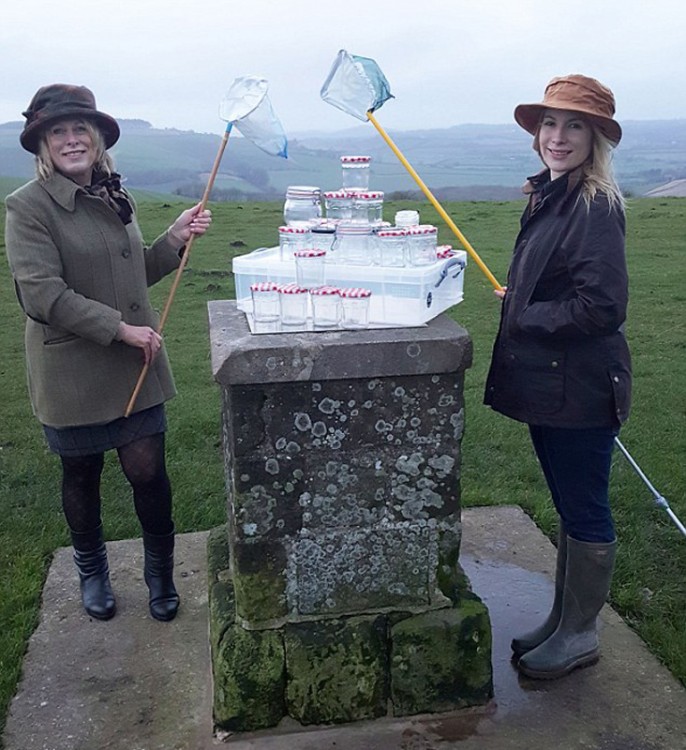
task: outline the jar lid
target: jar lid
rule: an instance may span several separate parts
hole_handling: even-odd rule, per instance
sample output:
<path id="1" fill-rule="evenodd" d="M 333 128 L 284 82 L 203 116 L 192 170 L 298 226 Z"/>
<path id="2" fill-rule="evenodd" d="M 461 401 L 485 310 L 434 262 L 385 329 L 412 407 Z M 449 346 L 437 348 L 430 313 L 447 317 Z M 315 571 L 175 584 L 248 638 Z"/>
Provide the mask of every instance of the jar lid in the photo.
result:
<path id="1" fill-rule="evenodd" d="M 359 155 L 344 155 L 340 157 L 342 164 L 368 164 L 371 160 L 371 156 Z"/>
<path id="2" fill-rule="evenodd" d="M 454 253 L 453 246 L 449 245 L 441 245 L 437 247 L 437 259 L 443 259 L 451 257 Z"/>
<path id="3" fill-rule="evenodd" d="M 336 231 L 336 235 L 371 235 L 372 231 L 372 227 L 367 224 L 342 223 L 337 224 Z"/>
<path id="4" fill-rule="evenodd" d="M 286 197 L 308 197 L 319 196 L 321 193 L 321 188 L 314 186 L 287 186 Z"/>
<path id="5" fill-rule="evenodd" d="M 313 235 L 322 234 L 331 234 L 335 233 L 336 228 L 336 224 L 332 222 L 327 222 L 312 227 L 310 231 Z"/>
<path id="6" fill-rule="evenodd" d="M 339 290 L 340 297 L 351 298 L 367 298 L 371 296 L 371 290 L 363 288 L 343 288 Z"/>
<path id="7" fill-rule="evenodd" d="M 395 223 L 399 226 L 411 226 L 419 224 L 419 212 L 414 210 L 402 210 L 395 213 Z"/>
<path id="8" fill-rule="evenodd" d="M 407 227 L 408 233 L 410 235 L 430 235 L 437 234 L 437 227 L 430 225 L 417 225 L 413 226 Z"/>
<path id="9" fill-rule="evenodd" d="M 283 233 L 304 234 L 310 231 L 308 226 L 304 225 L 292 225 L 280 226 L 278 229 L 279 233 Z"/>
<path id="10" fill-rule="evenodd" d="M 365 191 L 363 192 L 358 192 L 354 194 L 354 200 L 374 200 L 383 199 L 384 195 L 383 191 Z"/>
<path id="11" fill-rule="evenodd" d="M 278 292 L 285 294 L 300 294 L 307 293 L 307 289 L 298 285 L 295 283 L 291 283 L 287 284 L 283 284 L 278 287 Z"/>
<path id="12" fill-rule="evenodd" d="M 379 237 L 403 237 L 407 236 L 408 232 L 405 228 L 392 228 L 390 229 L 382 229 L 377 231 L 376 234 Z"/>
<path id="13" fill-rule="evenodd" d="M 318 296 L 328 296 L 339 295 L 340 291 L 338 287 L 327 285 L 322 286 L 310 289 L 310 294 Z"/>
<path id="14" fill-rule="evenodd" d="M 278 290 L 278 283 L 270 281 L 266 281 L 264 282 L 255 282 L 250 285 L 250 291 L 274 291 Z"/>
<path id="15" fill-rule="evenodd" d="M 311 248 L 307 248 L 293 252 L 295 257 L 304 258 L 310 258 L 323 257 L 326 255 L 326 251 L 321 249 Z"/>
<path id="16" fill-rule="evenodd" d="M 352 198 L 354 194 L 352 191 L 346 190 L 340 190 L 327 191 L 323 193 L 323 194 L 326 199 L 348 199 Z"/>

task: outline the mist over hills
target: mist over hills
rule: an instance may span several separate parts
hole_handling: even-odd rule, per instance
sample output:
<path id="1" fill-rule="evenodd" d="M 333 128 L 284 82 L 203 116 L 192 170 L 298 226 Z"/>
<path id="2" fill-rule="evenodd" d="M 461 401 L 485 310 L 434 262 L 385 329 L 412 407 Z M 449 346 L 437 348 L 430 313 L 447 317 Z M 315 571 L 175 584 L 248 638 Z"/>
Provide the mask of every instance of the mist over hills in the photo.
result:
<path id="1" fill-rule="evenodd" d="M 341 131 L 292 133 L 289 138 L 288 160 L 269 156 L 245 139 L 231 134 L 211 198 L 218 200 L 281 199 L 288 185 L 316 185 L 324 189 L 336 189 L 340 184 L 340 154 L 363 153 L 373 157 L 370 187 L 399 197 L 417 195 L 418 187 L 370 123 Z M 521 197 L 520 187 L 527 176 L 540 170 L 539 157 L 531 150 L 531 138 L 516 125 L 486 125 L 472 124 L 439 129 L 387 132 L 427 185 L 442 200 L 506 200 Z M 221 135 L 171 129 L 157 129 L 144 120 L 119 120 L 123 136 L 111 151 L 119 171 L 125 176 L 127 187 L 167 195 L 201 196 L 219 146 Z M 669 183 L 686 179 L 686 119 L 623 122 L 624 137 L 615 154 L 615 170 L 622 189 L 629 195 L 644 195 Z M 18 140 L 23 124 L 19 122 L 0 123 L 0 176 L 22 181 L 33 177 L 33 157 L 22 149 Z"/>

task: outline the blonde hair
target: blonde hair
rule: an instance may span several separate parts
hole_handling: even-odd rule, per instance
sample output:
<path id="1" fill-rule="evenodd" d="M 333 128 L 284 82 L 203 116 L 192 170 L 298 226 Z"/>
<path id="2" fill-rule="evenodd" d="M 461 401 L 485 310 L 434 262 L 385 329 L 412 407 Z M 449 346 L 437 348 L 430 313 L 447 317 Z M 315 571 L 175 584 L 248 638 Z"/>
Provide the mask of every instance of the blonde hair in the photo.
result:
<path id="1" fill-rule="evenodd" d="M 625 200 L 615 179 L 612 165 L 614 145 L 597 126 L 591 123 L 593 135 L 591 158 L 583 165 L 584 180 L 582 194 L 588 208 L 598 191 L 606 195 L 611 209 L 616 208 L 625 209 Z"/>
<path id="2" fill-rule="evenodd" d="M 89 120 L 84 118 L 83 122 L 96 150 L 96 157 L 93 169 L 108 176 L 113 173 L 115 169 L 113 159 L 106 150 L 104 137 L 100 129 Z M 46 181 L 55 174 L 55 166 L 50 156 L 47 141 L 47 127 L 41 133 L 38 150 L 35 157 L 36 176 L 39 180 Z"/>

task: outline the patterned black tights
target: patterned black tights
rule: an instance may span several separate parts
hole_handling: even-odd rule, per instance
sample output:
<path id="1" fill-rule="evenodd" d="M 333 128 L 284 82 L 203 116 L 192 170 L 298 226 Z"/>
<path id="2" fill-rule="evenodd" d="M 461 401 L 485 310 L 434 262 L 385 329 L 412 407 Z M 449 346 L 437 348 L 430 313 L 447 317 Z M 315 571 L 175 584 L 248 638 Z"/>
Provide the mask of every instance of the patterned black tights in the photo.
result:
<path id="1" fill-rule="evenodd" d="M 164 446 L 164 433 L 159 433 L 133 442 L 117 450 L 122 469 L 133 490 L 133 496 L 136 513 L 144 531 L 151 534 L 169 534 L 173 529 L 171 488 L 165 465 Z M 63 474 L 62 489 L 63 508 L 69 527 L 74 531 L 81 532 L 90 531 L 98 527 L 101 521 L 100 480 L 104 462 L 103 453 L 79 457 L 62 457 Z"/>

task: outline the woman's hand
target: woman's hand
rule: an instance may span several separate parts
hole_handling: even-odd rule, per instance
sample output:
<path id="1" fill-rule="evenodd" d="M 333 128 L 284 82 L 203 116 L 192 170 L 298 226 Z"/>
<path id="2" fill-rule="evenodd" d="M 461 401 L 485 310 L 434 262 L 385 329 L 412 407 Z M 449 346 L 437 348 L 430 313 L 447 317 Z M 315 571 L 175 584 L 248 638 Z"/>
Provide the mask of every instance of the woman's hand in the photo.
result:
<path id="1" fill-rule="evenodd" d="M 130 346 L 136 347 L 143 350 L 145 364 L 150 366 L 161 349 L 162 345 L 162 337 L 154 329 L 147 326 L 136 326 L 125 323 L 121 321 L 117 331 L 116 339 Z"/>
<path id="2" fill-rule="evenodd" d="M 185 245 L 190 239 L 192 235 L 201 235 L 205 233 L 209 227 L 212 220 L 210 209 L 201 210 L 201 204 L 197 204 L 196 206 L 181 213 L 169 229 L 169 233 L 173 239 L 177 240 L 180 246 Z"/>
<path id="3" fill-rule="evenodd" d="M 494 293 L 496 297 L 497 297 L 501 300 L 503 300 L 505 296 L 507 291 L 507 287 L 503 287 L 500 289 L 494 289 Z"/>

